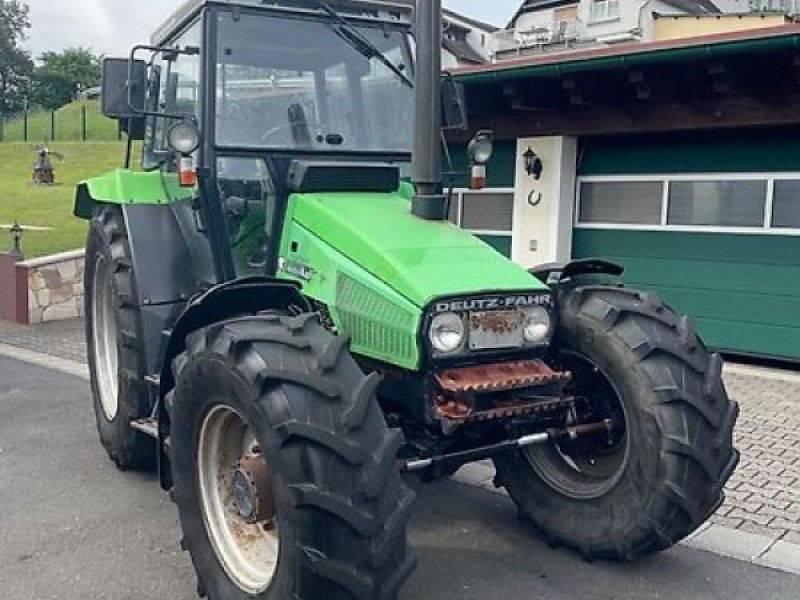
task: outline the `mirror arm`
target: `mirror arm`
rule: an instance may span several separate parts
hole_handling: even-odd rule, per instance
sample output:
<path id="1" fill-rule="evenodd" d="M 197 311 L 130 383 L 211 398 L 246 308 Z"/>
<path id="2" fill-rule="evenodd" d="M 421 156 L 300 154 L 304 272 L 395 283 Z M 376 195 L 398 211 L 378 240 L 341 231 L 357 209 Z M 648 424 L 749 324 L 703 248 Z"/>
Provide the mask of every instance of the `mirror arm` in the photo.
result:
<path id="1" fill-rule="evenodd" d="M 132 83 L 134 79 L 134 73 L 133 71 L 137 53 L 141 51 L 148 51 L 154 54 L 162 53 L 166 61 L 175 61 L 179 55 L 195 56 L 201 52 L 197 46 L 190 46 L 171 48 L 141 44 L 133 47 L 130 53 L 127 92 L 128 107 L 132 114 L 136 114 L 140 117 L 159 117 L 174 120 L 196 119 L 195 115 L 159 112 L 145 109 L 134 106 L 133 97 L 135 89 Z M 154 61 L 151 59 L 150 64 Z"/>

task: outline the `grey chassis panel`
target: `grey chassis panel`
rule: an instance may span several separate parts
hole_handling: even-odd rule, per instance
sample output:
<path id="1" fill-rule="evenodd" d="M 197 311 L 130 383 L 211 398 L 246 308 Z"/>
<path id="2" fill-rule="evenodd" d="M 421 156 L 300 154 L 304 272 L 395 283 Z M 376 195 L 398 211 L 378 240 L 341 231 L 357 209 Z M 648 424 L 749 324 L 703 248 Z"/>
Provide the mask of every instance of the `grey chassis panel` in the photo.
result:
<path id="1" fill-rule="evenodd" d="M 136 276 L 138 298 L 140 306 L 148 306 L 186 301 L 201 289 L 201 284 L 214 284 L 215 280 L 209 242 L 203 233 L 197 232 L 190 200 L 167 204 L 155 205 L 122 205 L 133 258 L 133 265 Z"/>
<path id="2" fill-rule="evenodd" d="M 169 340 L 163 335 L 164 330 L 170 330 L 186 306 L 188 300 L 197 294 L 200 290 L 215 281 L 209 243 L 205 235 L 197 231 L 190 200 L 170 204 L 154 205 L 122 205 L 132 254 L 137 289 L 138 303 L 141 308 L 144 346 L 148 373 L 160 373 L 162 365 L 160 361 Z"/>

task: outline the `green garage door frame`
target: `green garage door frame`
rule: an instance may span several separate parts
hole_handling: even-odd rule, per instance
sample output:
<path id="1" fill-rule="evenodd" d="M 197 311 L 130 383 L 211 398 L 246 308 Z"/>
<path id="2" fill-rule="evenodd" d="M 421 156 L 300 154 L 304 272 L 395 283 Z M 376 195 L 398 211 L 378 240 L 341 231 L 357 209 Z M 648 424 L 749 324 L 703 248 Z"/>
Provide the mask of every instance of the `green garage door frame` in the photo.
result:
<path id="1" fill-rule="evenodd" d="M 800 361 L 800 235 L 777 235 L 692 231 L 677 231 L 656 227 L 647 231 L 595 227 L 589 229 L 575 226 L 572 256 L 579 258 L 601 256 L 620 263 L 626 268 L 625 282 L 632 287 L 656 290 L 675 310 L 694 315 L 700 333 L 711 347 L 734 353 Z M 727 173 L 800 172 L 800 131 L 746 133 L 741 131 L 714 135 L 655 136 L 587 140 L 583 142 L 579 176 L 608 175 L 654 175 L 700 173 Z"/>

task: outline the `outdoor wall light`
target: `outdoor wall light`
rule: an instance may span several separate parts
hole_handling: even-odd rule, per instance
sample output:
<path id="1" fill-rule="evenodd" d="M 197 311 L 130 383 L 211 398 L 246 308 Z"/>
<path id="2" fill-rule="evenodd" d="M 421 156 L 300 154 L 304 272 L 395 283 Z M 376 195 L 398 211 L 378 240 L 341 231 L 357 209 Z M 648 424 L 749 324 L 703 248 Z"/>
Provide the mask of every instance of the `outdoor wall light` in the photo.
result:
<path id="1" fill-rule="evenodd" d="M 528 175 L 533 177 L 537 181 L 539 181 L 543 172 L 543 162 L 539 156 L 535 153 L 531 147 L 528 147 L 527 151 L 522 155 L 525 171 Z M 527 200 L 529 205 L 535 207 L 541 203 L 543 197 L 541 192 L 534 188 L 529 194 Z"/>
<path id="2" fill-rule="evenodd" d="M 523 154 L 525 170 L 528 175 L 533 176 L 536 180 L 540 180 L 543 170 L 543 163 L 540 157 L 529 147 L 527 151 Z"/>

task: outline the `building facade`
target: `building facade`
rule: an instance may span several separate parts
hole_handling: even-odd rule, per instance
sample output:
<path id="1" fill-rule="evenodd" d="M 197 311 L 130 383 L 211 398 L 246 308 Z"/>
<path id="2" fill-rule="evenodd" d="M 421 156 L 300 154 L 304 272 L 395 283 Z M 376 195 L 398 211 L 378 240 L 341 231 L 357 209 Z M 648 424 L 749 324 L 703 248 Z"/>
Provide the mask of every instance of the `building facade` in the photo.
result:
<path id="1" fill-rule="evenodd" d="M 783 23 L 800 9 L 798 0 L 525 0 L 506 28 L 493 34 L 490 50 L 493 60 L 502 60 L 524 55 L 568 50 L 631 42 L 641 42 L 742 29 L 773 26 Z"/>
<path id="2" fill-rule="evenodd" d="M 628 285 L 656 290 L 676 309 L 695 315 L 699 330 L 712 347 L 728 352 L 800 361 L 800 351 L 800 105 L 800 25 L 791 24 L 756 30 L 608 46 L 562 53 L 529 56 L 461 70 L 458 76 L 466 84 L 472 130 L 494 129 L 498 148 L 489 170 L 489 188 L 481 192 L 459 190 L 450 217 L 525 267 L 577 258 L 604 257 L 623 264 Z M 540 158 L 545 168 L 539 178 L 529 166 L 532 153 Z M 466 167 L 464 152 L 455 154 L 456 170 Z"/>

